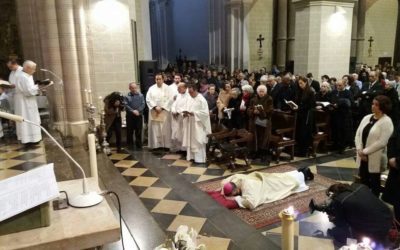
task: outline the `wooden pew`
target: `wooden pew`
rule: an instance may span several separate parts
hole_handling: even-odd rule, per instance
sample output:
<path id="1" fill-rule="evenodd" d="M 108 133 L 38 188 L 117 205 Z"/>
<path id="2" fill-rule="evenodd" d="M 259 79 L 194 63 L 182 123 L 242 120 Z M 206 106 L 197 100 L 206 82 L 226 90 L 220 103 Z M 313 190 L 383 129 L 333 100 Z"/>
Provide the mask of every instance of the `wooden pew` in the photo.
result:
<path id="1" fill-rule="evenodd" d="M 314 113 L 316 126 L 316 130 L 313 134 L 313 141 L 311 151 L 311 156 L 316 157 L 316 152 L 320 144 L 323 143 L 324 148 L 325 148 L 328 142 L 329 135 L 330 131 L 330 113 L 326 111 L 319 110 L 315 110 Z"/>
<path id="2" fill-rule="evenodd" d="M 272 130 L 269 144 L 270 148 L 274 153 L 275 158 L 276 156 L 276 162 L 279 163 L 280 155 L 284 149 L 289 149 L 288 153 L 290 154 L 292 161 L 294 158 L 294 147 L 296 143 L 295 141 L 296 123 L 296 113 L 289 113 L 281 111 L 274 110 L 271 117 Z"/>

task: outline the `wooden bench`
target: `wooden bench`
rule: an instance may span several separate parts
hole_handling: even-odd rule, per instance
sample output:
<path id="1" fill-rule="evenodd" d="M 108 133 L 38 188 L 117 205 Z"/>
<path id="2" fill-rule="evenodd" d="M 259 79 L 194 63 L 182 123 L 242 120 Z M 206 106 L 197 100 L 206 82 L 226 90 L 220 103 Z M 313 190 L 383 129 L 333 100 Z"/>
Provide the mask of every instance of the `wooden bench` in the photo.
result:
<path id="1" fill-rule="evenodd" d="M 317 111 L 314 111 L 316 127 L 316 130 L 313 135 L 313 142 L 311 148 L 311 153 L 310 151 L 311 156 L 316 157 L 316 153 L 318 148 L 322 141 L 323 144 L 322 144 L 325 150 L 328 141 L 330 130 L 330 116 L 329 112 L 324 111 L 320 110 L 315 110 Z"/>
<path id="2" fill-rule="evenodd" d="M 294 147 L 296 143 L 295 139 L 296 125 L 296 113 L 290 113 L 279 111 L 274 110 L 271 118 L 272 130 L 269 144 L 270 148 L 274 153 L 273 155 L 276 157 L 276 162 L 279 163 L 281 153 L 286 149 L 289 149 L 288 152 L 290 155 L 290 160 L 294 160 Z"/>
<path id="3" fill-rule="evenodd" d="M 237 129 L 230 130 L 224 129 L 224 130 L 214 133 L 208 135 L 209 141 L 208 141 L 206 150 L 207 156 L 207 164 L 213 163 L 227 165 L 229 169 L 233 171 L 247 169 L 251 167 L 248 158 L 249 149 L 248 145 L 253 139 L 253 134 L 244 129 L 236 130 Z M 245 165 L 243 166 L 236 164 L 236 157 L 245 160 Z"/>

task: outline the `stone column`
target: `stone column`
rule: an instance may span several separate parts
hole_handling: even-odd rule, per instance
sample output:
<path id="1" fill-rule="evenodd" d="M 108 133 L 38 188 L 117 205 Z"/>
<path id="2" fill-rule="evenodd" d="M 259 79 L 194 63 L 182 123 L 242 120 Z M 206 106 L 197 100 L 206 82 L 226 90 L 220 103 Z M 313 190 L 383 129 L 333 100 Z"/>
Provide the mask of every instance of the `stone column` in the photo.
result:
<path id="1" fill-rule="evenodd" d="M 56 1 L 56 9 L 60 43 L 60 52 L 62 60 L 62 77 L 64 81 L 64 87 L 66 110 L 68 125 L 68 133 L 77 136 L 82 139 L 85 132 L 86 134 L 87 122 L 84 118 L 82 98 L 82 90 L 80 85 L 81 81 L 80 77 L 78 56 L 77 47 L 77 41 L 76 37 L 80 34 L 76 32 L 76 28 L 74 22 L 75 18 L 79 20 L 79 16 L 74 16 L 73 0 L 65 0 L 61 1 Z"/>
<path id="2" fill-rule="evenodd" d="M 278 13 L 277 34 L 276 41 L 277 47 L 276 62 L 279 69 L 279 70 L 283 71 L 285 69 L 286 63 L 286 57 L 287 35 L 287 27 L 288 15 L 287 0 L 279 0 L 278 3 Z"/>
<path id="3" fill-rule="evenodd" d="M 224 65 L 225 61 L 224 59 L 226 46 L 225 41 L 226 22 L 225 21 L 226 17 L 225 12 L 225 7 L 224 0 L 217 1 L 209 0 L 209 62 L 218 66 Z"/>
<path id="4" fill-rule="evenodd" d="M 351 41 L 351 57 L 356 57 L 357 40 L 357 36 L 358 28 L 357 30 L 358 18 L 358 3 L 355 3 L 353 10 L 352 28 Z"/>
<path id="5" fill-rule="evenodd" d="M 288 19 L 287 46 L 287 52 L 286 56 L 287 56 L 286 60 L 289 61 L 294 61 L 295 38 L 295 21 L 296 13 L 294 5 L 292 2 L 292 0 L 289 0 L 288 3 Z"/>
<path id="6" fill-rule="evenodd" d="M 358 9 L 357 30 L 357 38 L 356 55 L 357 59 L 356 60 L 356 64 L 359 65 L 363 63 L 364 57 L 363 59 L 364 50 L 365 30 L 365 21 L 367 6 L 367 0 L 359 0 L 358 3 Z"/>
<path id="7" fill-rule="evenodd" d="M 400 68 L 400 0 L 398 0 L 398 7 L 397 22 L 396 35 L 395 40 L 394 57 L 393 65 L 398 68 Z"/>
<path id="8" fill-rule="evenodd" d="M 349 65 L 351 39 L 352 17 L 355 0 L 331 1 L 299 0 L 295 0 L 296 8 L 296 38 L 295 51 L 295 73 L 300 74 L 305 74 L 311 71 L 316 79 L 325 74 L 338 77 L 348 73 Z"/>
<path id="9" fill-rule="evenodd" d="M 58 34 L 57 19 L 56 15 L 55 0 L 45 0 L 37 2 L 37 9 L 39 13 L 38 22 L 40 37 L 41 48 L 47 48 L 42 50 L 43 63 L 40 68 L 45 68 L 50 70 L 59 76 L 62 76 L 62 70 L 60 50 L 60 44 Z M 51 78 L 55 83 L 55 85 L 47 90 L 47 97 L 49 101 L 49 106 L 51 115 L 54 122 L 55 128 L 59 129 L 59 131 L 64 131 L 63 124 L 66 119 L 63 87 L 58 79 L 48 73 L 43 73 L 45 78 Z"/>

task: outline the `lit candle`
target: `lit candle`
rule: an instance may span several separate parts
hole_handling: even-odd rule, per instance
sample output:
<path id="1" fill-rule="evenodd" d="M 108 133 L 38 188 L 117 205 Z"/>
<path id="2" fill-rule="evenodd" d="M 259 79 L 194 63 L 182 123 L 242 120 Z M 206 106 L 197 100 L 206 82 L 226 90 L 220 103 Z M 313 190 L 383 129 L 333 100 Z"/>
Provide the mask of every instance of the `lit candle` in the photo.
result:
<path id="1" fill-rule="evenodd" d="M 95 141 L 95 135 L 93 134 L 89 134 L 88 137 L 89 154 L 90 158 L 90 162 L 91 176 L 95 178 L 96 182 L 98 181 L 98 177 L 97 160 L 96 150 Z"/>
<path id="2" fill-rule="evenodd" d="M 102 98 L 103 100 L 102 96 L 99 96 L 98 99 L 98 108 L 101 109 L 102 107 Z"/>
<path id="3" fill-rule="evenodd" d="M 295 217 L 294 210 L 293 206 L 288 207 L 290 208 L 285 209 L 279 213 L 279 216 L 281 220 L 282 226 L 281 247 L 284 250 L 293 250 L 294 248 L 294 229 Z"/>

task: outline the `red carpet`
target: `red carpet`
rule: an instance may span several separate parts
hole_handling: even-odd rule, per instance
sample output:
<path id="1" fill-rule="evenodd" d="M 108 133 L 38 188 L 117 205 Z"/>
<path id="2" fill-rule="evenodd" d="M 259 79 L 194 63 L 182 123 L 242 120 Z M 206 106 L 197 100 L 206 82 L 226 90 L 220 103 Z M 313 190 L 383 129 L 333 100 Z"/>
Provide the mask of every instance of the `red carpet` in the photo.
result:
<path id="1" fill-rule="evenodd" d="M 278 213 L 289 206 L 293 206 L 298 213 L 303 213 L 308 211 L 308 205 L 312 197 L 318 203 L 322 202 L 326 200 L 325 189 L 336 182 L 334 180 L 315 174 L 314 180 L 308 183 L 310 189 L 304 192 L 294 194 L 282 200 L 262 205 L 251 211 L 247 209 L 236 209 L 230 210 L 247 223 L 258 229 L 280 221 Z M 220 180 L 204 182 L 196 184 L 202 191 L 208 191 L 217 190 L 220 186 Z M 280 166 L 273 167 L 260 171 L 269 173 L 278 172 L 285 172 L 294 170 L 294 167 L 287 165 L 282 165 Z"/>

